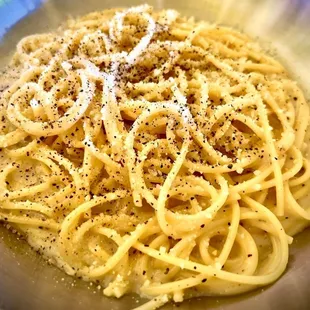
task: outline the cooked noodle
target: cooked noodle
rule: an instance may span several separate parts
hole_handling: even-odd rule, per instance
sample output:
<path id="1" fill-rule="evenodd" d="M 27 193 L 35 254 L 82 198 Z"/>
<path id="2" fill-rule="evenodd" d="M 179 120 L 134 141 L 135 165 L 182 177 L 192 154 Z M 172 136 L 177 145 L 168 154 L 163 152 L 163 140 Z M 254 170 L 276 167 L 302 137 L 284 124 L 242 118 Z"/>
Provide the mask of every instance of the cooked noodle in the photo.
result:
<path id="1" fill-rule="evenodd" d="M 26 236 L 29 243 L 66 272 L 103 285 L 105 295 L 119 297 L 130 292 L 135 292 L 152 300 L 138 309 L 155 309 L 170 300 L 177 302 L 193 296 L 238 294 L 274 282 L 283 274 L 288 262 L 289 246 L 293 236 L 309 224 L 310 213 L 297 202 L 309 192 L 310 163 L 305 156 L 305 139 L 309 118 L 308 105 L 302 92 L 278 62 L 265 54 L 259 46 L 245 35 L 234 30 L 183 17 L 173 10 L 154 12 L 151 7 L 145 5 L 124 10 L 109 10 L 93 13 L 75 20 L 71 20 L 57 32 L 26 37 L 19 43 L 10 68 L 22 74 L 3 92 L 1 101 L 0 220 L 9 223 Z"/>

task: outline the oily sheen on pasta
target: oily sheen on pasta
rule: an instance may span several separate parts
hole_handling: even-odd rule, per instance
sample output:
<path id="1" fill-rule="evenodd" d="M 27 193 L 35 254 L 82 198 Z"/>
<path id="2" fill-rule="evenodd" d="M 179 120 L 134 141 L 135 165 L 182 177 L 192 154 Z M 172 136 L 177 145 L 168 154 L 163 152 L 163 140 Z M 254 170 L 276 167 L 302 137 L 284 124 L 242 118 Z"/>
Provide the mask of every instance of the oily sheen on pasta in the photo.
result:
<path id="1" fill-rule="evenodd" d="M 272 283 L 280 277 L 288 263 L 289 245 L 295 235 L 309 224 L 310 213 L 297 202 L 309 192 L 309 162 L 306 158 L 306 141 L 309 116 L 308 105 L 296 82 L 292 81 L 280 63 L 264 53 L 260 46 L 245 35 L 234 30 L 183 17 L 173 10 L 154 11 L 146 5 L 125 9 L 119 9 L 96 12 L 68 22 L 56 32 L 29 36 L 21 40 L 6 74 L 15 75 L 15 80 L 1 94 L 0 219 L 24 235 L 31 246 L 69 274 L 102 284 L 104 295 L 119 297 L 132 291 L 151 299 L 140 309 L 155 309 L 170 300 L 176 302 L 195 296 L 236 294 Z"/>

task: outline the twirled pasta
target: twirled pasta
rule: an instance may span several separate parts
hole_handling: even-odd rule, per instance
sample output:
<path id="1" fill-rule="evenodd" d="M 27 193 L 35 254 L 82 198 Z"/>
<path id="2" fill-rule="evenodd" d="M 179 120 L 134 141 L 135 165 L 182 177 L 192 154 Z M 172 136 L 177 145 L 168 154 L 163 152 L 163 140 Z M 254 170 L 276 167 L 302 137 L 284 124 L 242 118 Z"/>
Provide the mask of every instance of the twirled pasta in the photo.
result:
<path id="1" fill-rule="evenodd" d="M 57 32 L 26 37 L 19 44 L 8 72 L 17 71 L 21 74 L 1 95 L 0 220 L 9 223 L 26 235 L 30 244 L 68 273 L 102 283 L 105 295 L 118 297 L 133 291 L 152 300 L 138 309 L 155 309 L 170 300 L 177 302 L 193 296 L 238 294 L 271 283 L 278 279 L 286 268 L 289 248 L 293 236 L 309 224 L 309 211 L 296 202 L 309 193 L 310 164 L 305 155 L 305 141 L 309 118 L 308 105 L 302 92 L 278 62 L 265 54 L 259 46 L 245 35 L 231 29 L 183 18 L 174 10 L 155 11 L 145 5 L 124 10 L 120 9 L 93 13 L 69 22 Z"/>

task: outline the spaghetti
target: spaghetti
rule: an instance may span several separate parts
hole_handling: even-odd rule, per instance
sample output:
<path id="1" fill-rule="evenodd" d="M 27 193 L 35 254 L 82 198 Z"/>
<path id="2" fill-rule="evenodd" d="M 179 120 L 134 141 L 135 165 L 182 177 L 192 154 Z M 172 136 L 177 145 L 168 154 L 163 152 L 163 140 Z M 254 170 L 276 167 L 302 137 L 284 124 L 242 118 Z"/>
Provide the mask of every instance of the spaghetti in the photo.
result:
<path id="1" fill-rule="evenodd" d="M 283 274 L 288 262 L 289 246 L 293 236 L 309 224 L 310 213 L 297 202 L 309 193 L 310 168 L 304 151 L 309 117 L 308 105 L 302 92 L 278 62 L 265 54 L 259 46 L 245 35 L 233 30 L 182 17 L 174 9 L 155 12 L 147 5 L 137 7 L 96 12 L 71 21 L 54 33 L 35 35 L 24 38 L 18 45 L 10 69 L 21 73 L 1 95 L 0 219 L 22 232 L 32 246 L 69 274 L 78 276 L 88 281 L 100 281 L 105 295 L 119 297 L 130 292 L 135 292 L 152 300 L 138 309 L 154 309 L 171 300 L 178 302 L 194 296 L 238 294 L 274 282 Z"/>

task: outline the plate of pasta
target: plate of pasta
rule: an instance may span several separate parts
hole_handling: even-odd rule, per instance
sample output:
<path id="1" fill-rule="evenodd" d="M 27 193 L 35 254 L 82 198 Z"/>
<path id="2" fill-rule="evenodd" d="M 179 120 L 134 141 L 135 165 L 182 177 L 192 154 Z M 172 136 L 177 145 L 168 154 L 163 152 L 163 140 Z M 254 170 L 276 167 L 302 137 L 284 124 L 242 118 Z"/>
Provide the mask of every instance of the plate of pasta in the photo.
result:
<path id="1" fill-rule="evenodd" d="M 59 26 L 37 34 L 30 33 L 19 40 L 1 74 L 0 194 L 0 221 L 52 265 L 58 268 L 57 273 L 67 274 L 73 286 L 93 288 L 99 302 L 88 301 L 90 308 L 99 308 L 100 297 L 113 303 L 108 308 L 145 310 L 178 306 L 185 309 L 187 301 L 203 309 L 207 299 L 221 298 L 223 305 L 233 296 L 249 296 L 265 287 L 281 285 L 283 275 L 293 277 L 292 272 L 299 267 L 289 253 L 303 252 L 304 258 L 308 248 L 296 250 L 295 236 L 309 226 L 310 215 L 307 201 L 310 190 L 309 141 L 309 107 L 307 99 L 307 79 L 302 76 L 307 62 L 295 66 L 300 69 L 295 76 L 287 57 L 294 54 L 288 48 L 282 59 L 273 48 L 258 37 L 273 26 L 271 21 L 262 23 L 258 33 L 252 35 L 253 25 L 240 27 L 224 22 L 231 16 L 233 1 L 225 1 L 221 7 L 209 4 L 209 14 L 217 10 L 216 19 L 196 18 L 174 3 L 137 4 L 100 9 L 97 1 L 91 13 L 67 15 Z M 291 309 L 306 309 L 307 297 L 302 292 L 299 304 L 292 297 L 284 299 Z M 281 21 L 288 7 L 284 5 L 277 16 Z M 51 10 L 52 1 L 47 1 L 42 10 Z M 263 7 L 255 7 L 260 13 L 252 16 L 265 16 Z M 261 297 L 255 294 L 245 307 Z M 45 300 L 47 309 L 57 304 Z M 23 249 L 20 241 L 14 240 L 15 247 Z M 267 296 L 264 301 L 267 307 L 273 307 Z M 301 272 L 310 268 L 303 262 Z M 33 308 L 35 304 L 28 300 L 28 306 Z"/>

